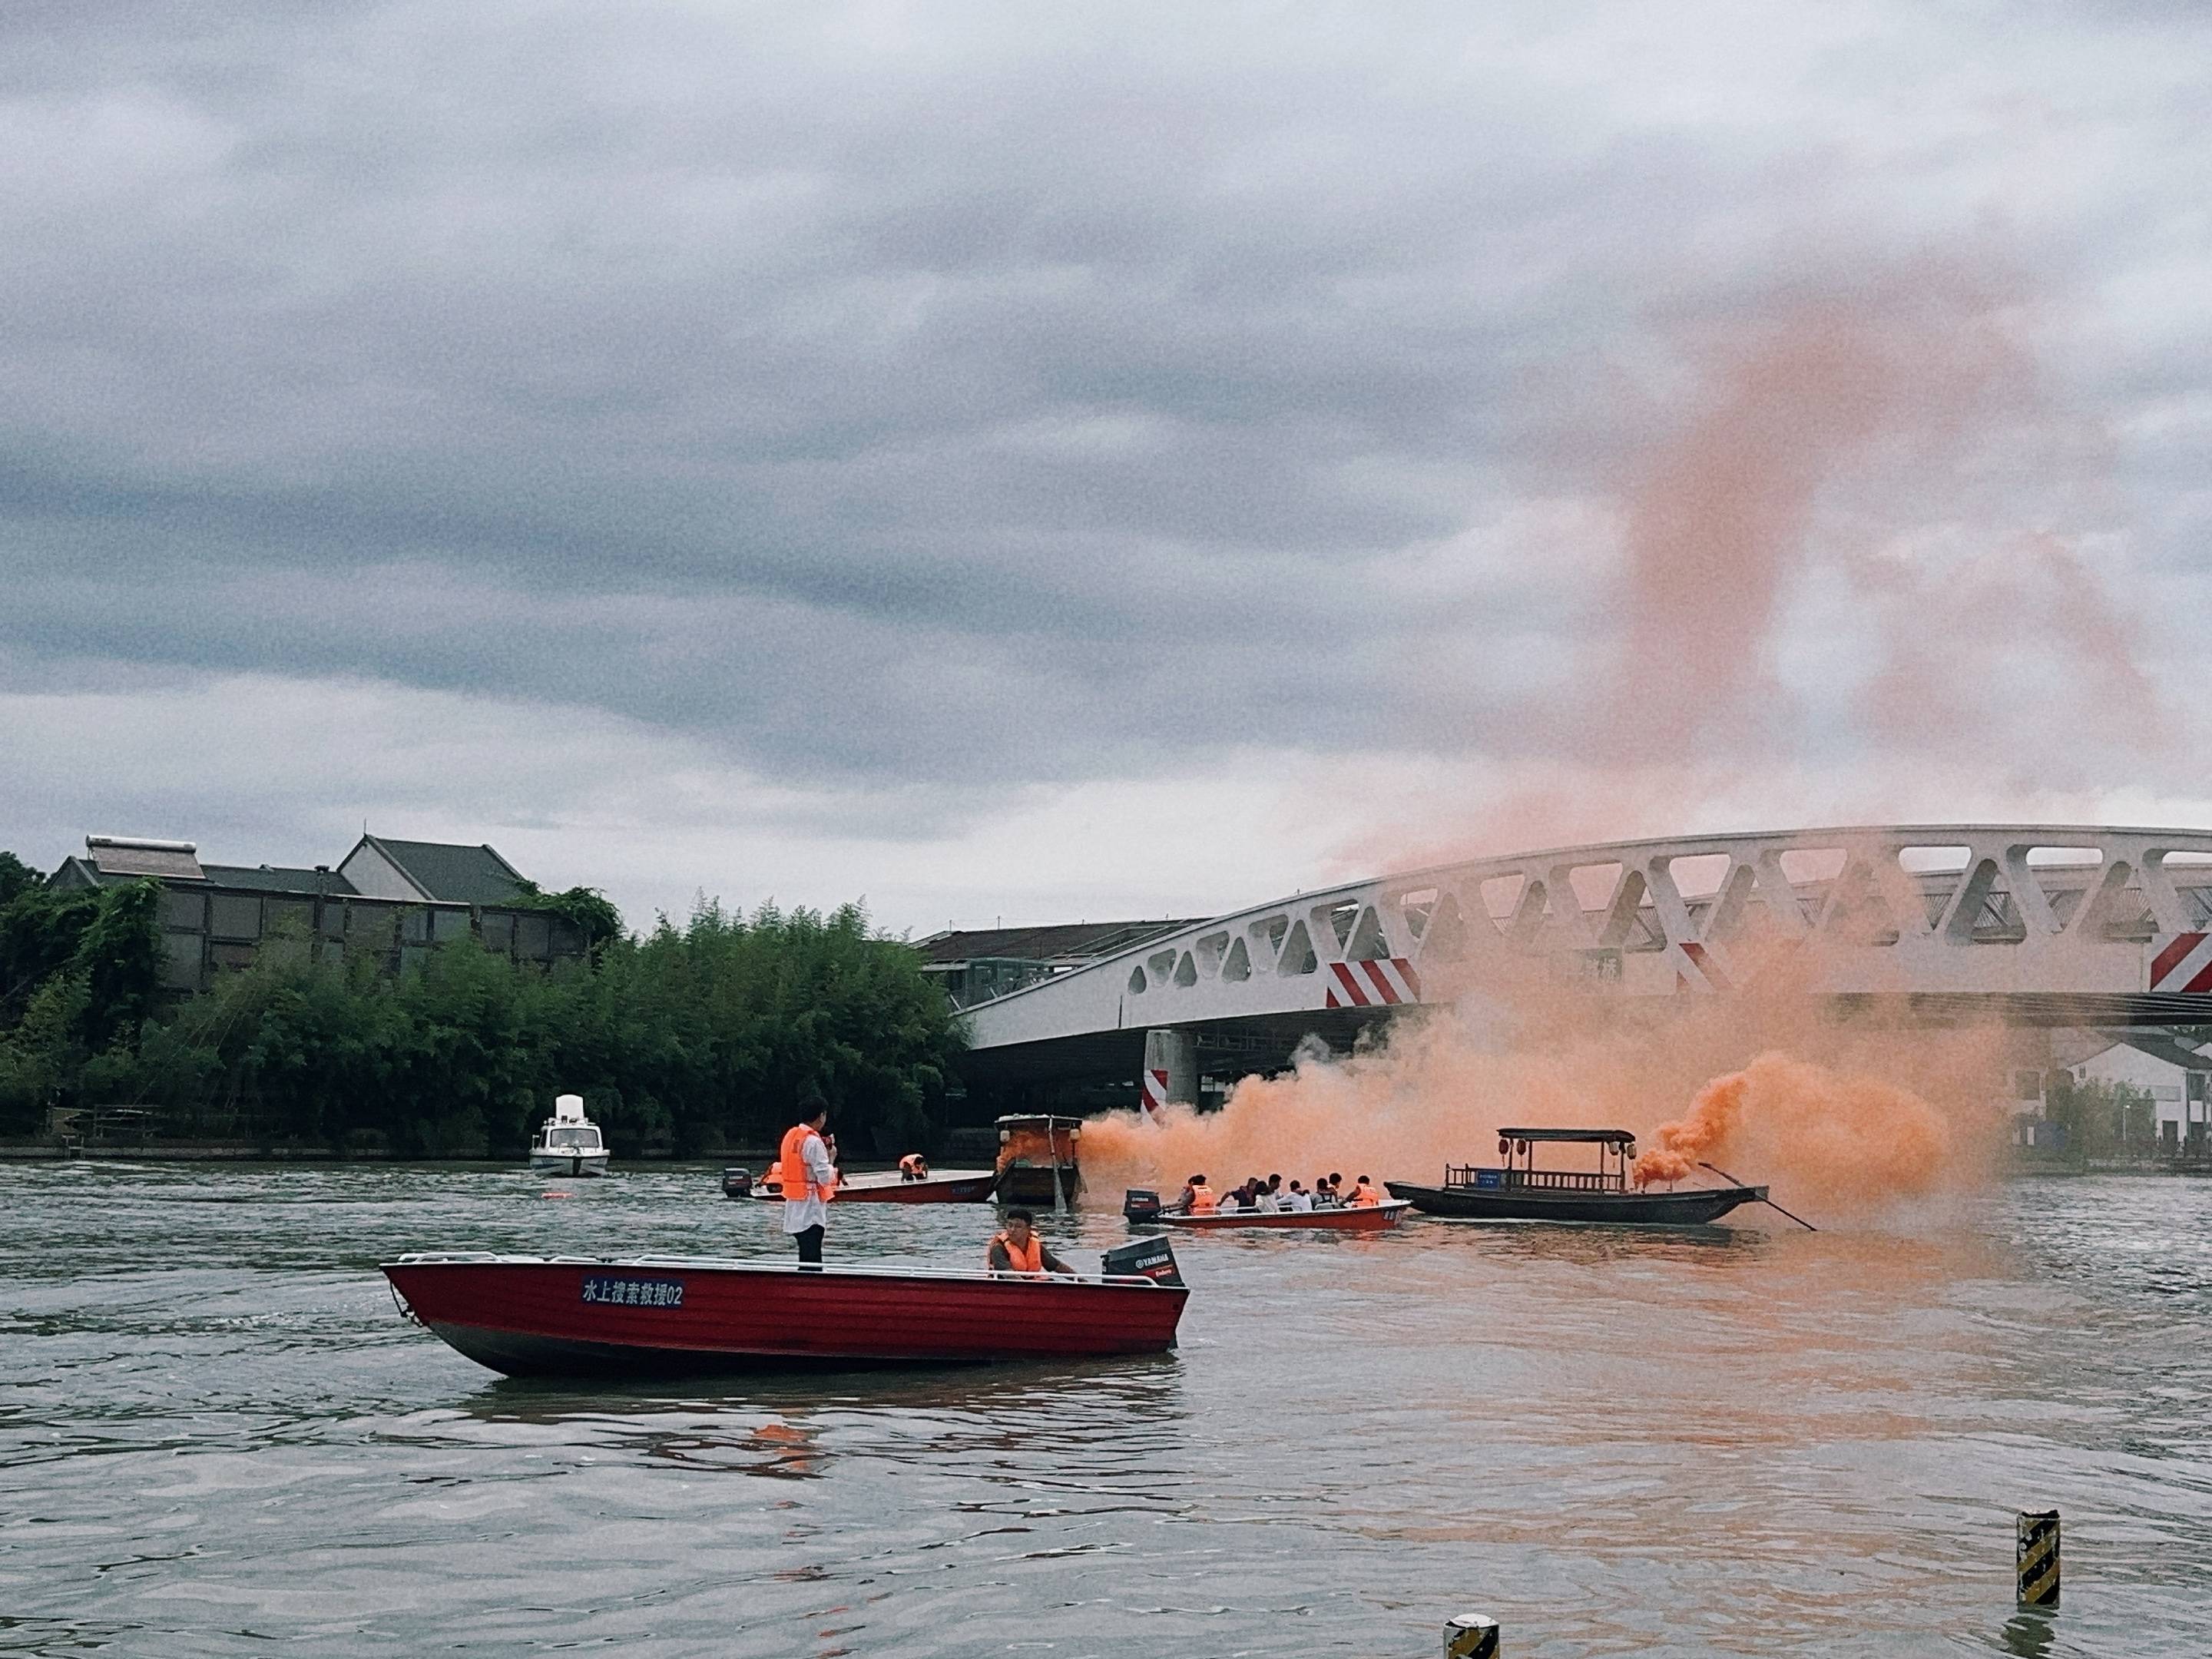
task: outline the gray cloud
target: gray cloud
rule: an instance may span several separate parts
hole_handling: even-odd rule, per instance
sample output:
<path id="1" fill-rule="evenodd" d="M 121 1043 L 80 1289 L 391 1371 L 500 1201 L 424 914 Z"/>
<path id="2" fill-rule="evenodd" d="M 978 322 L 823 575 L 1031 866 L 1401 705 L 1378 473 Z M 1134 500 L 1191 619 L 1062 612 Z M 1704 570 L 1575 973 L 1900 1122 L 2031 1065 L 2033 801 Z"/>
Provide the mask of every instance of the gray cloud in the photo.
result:
<path id="1" fill-rule="evenodd" d="M 2131 536 L 2110 574 L 2189 570 L 2206 524 L 2202 121 L 2212 29 L 2186 7 L 2006 17 L 1905 6 L 1738 28 L 1723 11 L 1210 9 L 1150 7 L 210 5 L 161 13 L 78 1 L 0 14 L 0 684 L 32 690 L 97 665 L 237 677 L 238 686 L 333 678 L 593 711 L 773 779 L 975 804 L 1033 783 L 1154 774 L 1218 750 L 1510 754 L 1529 739 L 1516 716 L 1606 635 L 1610 548 L 1514 538 L 1556 506 L 1591 537 L 1683 385 L 1680 344 L 1795 289 L 1841 287 L 1929 256 L 1990 262 L 2049 349 L 2052 396 L 2110 442 Z M 1797 741 L 1879 754 L 1844 731 L 1842 701 L 1803 709 Z"/>

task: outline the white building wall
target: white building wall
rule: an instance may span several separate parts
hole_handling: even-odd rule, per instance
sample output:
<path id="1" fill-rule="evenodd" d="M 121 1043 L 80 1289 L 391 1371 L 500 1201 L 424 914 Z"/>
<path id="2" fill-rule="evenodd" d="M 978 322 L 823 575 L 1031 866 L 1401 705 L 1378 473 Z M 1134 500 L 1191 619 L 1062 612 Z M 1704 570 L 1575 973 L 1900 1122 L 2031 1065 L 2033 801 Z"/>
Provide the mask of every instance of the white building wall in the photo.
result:
<path id="1" fill-rule="evenodd" d="M 2192 1110 L 2189 1104 L 2189 1070 L 2125 1044 L 2118 1044 L 2070 1068 L 2076 1081 L 2128 1085 L 2144 1091 L 2151 1098 L 2154 1115 L 2160 1124 L 2205 1121 L 2207 1108 L 2201 1099 Z M 2200 1079 L 2212 1073 L 2212 1059 L 2207 1059 L 2204 1069 L 2196 1073 Z"/>
<path id="2" fill-rule="evenodd" d="M 400 901 L 421 901 L 426 896 L 414 883 L 379 850 L 365 841 L 358 844 L 341 865 L 338 871 L 363 896 Z"/>

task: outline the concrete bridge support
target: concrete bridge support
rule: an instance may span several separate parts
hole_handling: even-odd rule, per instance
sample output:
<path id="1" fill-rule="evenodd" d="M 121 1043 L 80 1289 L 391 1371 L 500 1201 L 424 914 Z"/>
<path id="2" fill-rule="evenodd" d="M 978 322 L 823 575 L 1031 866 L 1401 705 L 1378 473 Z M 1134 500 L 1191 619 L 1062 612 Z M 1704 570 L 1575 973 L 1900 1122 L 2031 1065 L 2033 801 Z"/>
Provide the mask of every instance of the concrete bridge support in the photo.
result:
<path id="1" fill-rule="evenodd" d="M 1146 1033 L 1144 1075 L 1140 1082 L 1140 1097 L 1148 1107 L 1173 1103 L 1195 1105 L 1198 1102 L 1200 1080 L 1197 1034 L 1192 1030 L 1164 1028 L 1150 1030 Z"/>

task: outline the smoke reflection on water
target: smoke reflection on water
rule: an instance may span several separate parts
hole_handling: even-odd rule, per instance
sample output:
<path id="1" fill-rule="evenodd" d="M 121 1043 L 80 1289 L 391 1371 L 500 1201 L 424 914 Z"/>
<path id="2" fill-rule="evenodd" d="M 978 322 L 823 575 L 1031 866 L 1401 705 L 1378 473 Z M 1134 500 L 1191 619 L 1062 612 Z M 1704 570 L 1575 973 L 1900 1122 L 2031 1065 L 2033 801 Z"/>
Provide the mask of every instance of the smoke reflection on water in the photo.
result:
<path id="1" fill-rule="evenodd" d="M 395 1317 L 372 1263 L 408 1248 L 744 1254 L 777 1249 L 767 1214 L 717 1200 L 709 1171 L 635 1174 L 556 1206 L 526 1176 L 466 1170 L 24 1170 L 0 1254 L 9 1287 L 0 1383 L 0 1650 L 236 1654 L 287 1639 L 322 1652 L 603 1644 L 643 1655 L 987 1651 L 1426 1654 L 1448 1613 L 1478 1606 L 1502 1617 L 1518 1653 L 2173 1653 L 2201 1633 L 2212 1564 L 2212 1439 L 2200 1406 L 2212 1381 L 2212 1186 L 2150 1180 L 2028 1183 L 1857 1230 L 1644 1232 L 1416 1224 L 1375 1239 L 1179 1239 L 1194 1296 L 1178 1355 L 1086 1367 L 598 1386 L 496 1382 Z M 2014 1620 L 2010 1604 L 2010 1511 L 2053 1503 L 2068 1512 L 2068 1603 L 2055 1622 Z M 988 1211 L 841 1215 L 836 1249 L 904 1260 L 969 1260 L 988 1231 Z M 1108 1212 L 1049 1224 L 1061 1248 L 1100 1249 L 1126 1234 Z M 178 1206 L 217 1189 L 244 1202 Z"/>

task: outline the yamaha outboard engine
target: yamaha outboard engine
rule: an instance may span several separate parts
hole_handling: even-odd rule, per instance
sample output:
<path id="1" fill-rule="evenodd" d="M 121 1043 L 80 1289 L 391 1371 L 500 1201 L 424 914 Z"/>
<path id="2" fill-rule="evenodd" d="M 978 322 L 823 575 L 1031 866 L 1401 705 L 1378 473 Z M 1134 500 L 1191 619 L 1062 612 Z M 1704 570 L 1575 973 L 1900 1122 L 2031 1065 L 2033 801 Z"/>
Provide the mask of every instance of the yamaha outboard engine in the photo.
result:
<path id="1" fill-rule="evenodd" d="M 1136 1240 L 1106 1251 L 1102 1257 L 1102 1273 L 1109 1277 L 1140 1276 L 1168 1286 L 1183 1286 L 1169 1239 L 1163 1236 Z"/>
<path id="2" fill-rule="evenodd" d="M 752 1193 L 753 1178 L 749 1170 L 743 1167 L 730 1167 L 722 1170 L 721 1188 L 724 1197 L 730 1199 L 750 1198 Z"/>
<path id="3" fill-rule="evenodd" d="M 1155 1221 L 1160 1217 L 1164 1206 L 1158 1194 L 1152 1189 L 1126 1188 L 1122 1212 L 1126 1219 L 1133 1223 Z"/>

